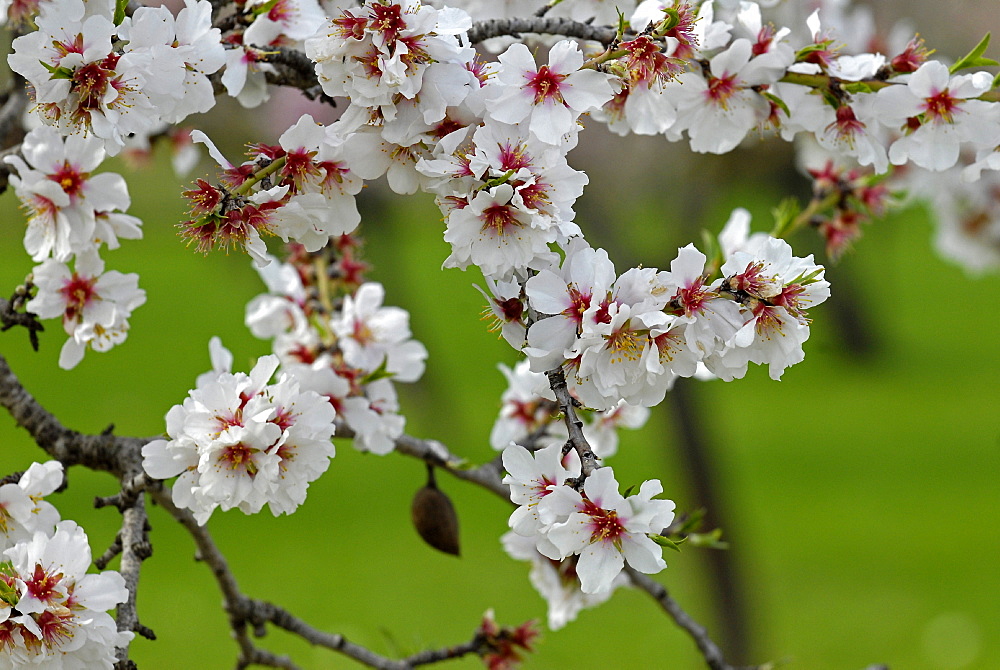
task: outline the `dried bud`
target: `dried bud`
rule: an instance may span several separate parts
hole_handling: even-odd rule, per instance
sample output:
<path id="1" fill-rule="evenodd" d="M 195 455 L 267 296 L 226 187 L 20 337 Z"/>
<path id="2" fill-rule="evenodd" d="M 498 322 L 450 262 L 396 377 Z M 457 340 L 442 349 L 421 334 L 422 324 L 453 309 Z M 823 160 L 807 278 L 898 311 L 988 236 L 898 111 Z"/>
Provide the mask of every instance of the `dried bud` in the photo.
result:
<path id="1" fill-rule="evenodd" d="M 458 519 L 454 506 L 446 494 L 437 488 L 432 465 L 428 465 L 428 483 L 415 493 L 411 507 L 413 525 L 423 540 L 435 549 L 456 556 L 460 555 Z"/>

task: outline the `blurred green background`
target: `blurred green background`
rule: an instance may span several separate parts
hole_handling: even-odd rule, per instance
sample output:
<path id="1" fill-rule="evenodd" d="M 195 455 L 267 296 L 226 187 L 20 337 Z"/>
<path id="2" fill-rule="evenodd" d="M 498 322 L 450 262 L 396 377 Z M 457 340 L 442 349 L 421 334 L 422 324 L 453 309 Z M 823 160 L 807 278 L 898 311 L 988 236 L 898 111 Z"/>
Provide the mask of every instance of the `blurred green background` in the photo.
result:
<path id="1" fill-rule="evenodd" d="M 774 382 L 759 368 L 737 383 L 690 383 L 656 410 L 644 431 L 623 431 L 620 452 L 611 462 L 623 483 L 657 477 L 682 511 L 706 505 L 681 446 L 678 402 L 699 431 L 712 480 L 712 513 L 733 546 L 725 557 L 733 586 L 722 590 L 712 553 L 692 548 L 665 556 L 670 567 L 656 578 L 729 649 L 746 648 L 733 662 L 775 661 L 800 670 L 839 670 L 883 662 L 895 669 L 959 670 L 1000 668 L 1000 414 L 998 408 L 1000 277 L 971 278 L 938 258 L 931 248 L 932 223 L 916 208 L 868 227 L 855 252 L 827 271 L 834 297 L 816 310 L 805 361 Z M 463 556 L 456 560 L 423 545 L 409 523 L 410 496 L 423 484 L 424 466 L 406 457 L 362 455 L 340 440 L 337 455 L 302 507 L 290 517 L 217 512 L 208 524 L 248 596 L 273 600 L 316 626 L 394 656 L 468 640 L 488 607 L 507 625 L 545 616 L 545 604 L 528 583 L 528 565 L 509 559 L 499 547 L 510 506 L 471 485 L 439 476 L 460 514 Z M 0 350 L 29 390 L 70 428 L 95 433 L 113 423 L 119 435 L 161 434 L 165 414 L 209 367 L 207 340 L 219 333 L 244 371 L 269 348 L 242 327 L 244 306 L 263 286 L 242 254 L 201 256 L 181 243 L 173 226 L 184 218 L 179 182 L 160 155 L 148 171 L 137 172 L 111 160 L 103 168 L 125 172 L 145 237 L 104 255 L 109 269 L 138 273 L 149 302 L 135 312 L 128 341 L 105 355 L 89 352 L 77 369 L 62 372 L 55 363 L 65 337 L 58 323 L 49 322 L 38 354 L 18 329 L 0 335 Z M 440 440 L 473 462 L 494 457 L 487 440 L 505 384 L 495 362 L 514 363 L 514 351 L 484 328 L 475 273 L 439 269 L 448 252 L 439 215 L 429 197 L 391 198 L 372 187 L 361 202 L 371 279 L 387 285 L 387 302 L 410 310 L 412 330 L 430 351 L 427 373 L 419 383 L 399 386 L 409 434 Z M 790 170 L 788 148 L 771 145 L 725 157 L 689 157 L 685 148 L 656 138 L 613 143 L 590 132 L 569 160 L 591 176 L 591 185 L 576 207 L 590 243 L 608 248 L 620 271 L 637 263 L 666 268 L 679 246 L 698 240 L 701 227 L 717 232 L 735 205 L 752 209 L 757 230 L 769 228 L 768 211 L 789 193 L 803 195 L 806 184 Z M 160 640 L 135 642 L 133 658 L 144 668 L 227 668 L 236 659 L 218 591 L 206 567 L 193 561 L 193 542 L 159 509 L 152 510 L 154 556 L 143 565 L 139 614 Z M 558 632 L 545 632 L 527 668 L 702 668 L 695 646 L 642 592 L 623 591 Z M 112 543 L 120 518 L 114 509 L 93 510 L 92 499 L 116 491 L 110 476 L 75 469 L 55 505 L 86 528 L 96 555 Z M 24 223 L 12 191 L 0 196 L 0 294 L 8 295 L 33 267 L 22 246 Z M 243 141 L 276 140 L 250 131 L 250 123 L 278 113 L 273 105 L 265 115 L 226 107 L 206 129 L 234 160 Z M 959 3 L 946 22 L 934 13 L 918 23 L 931 46 L 953 34 L 979 33 L 993 3 Z M 345 659 L 274 630 L 260 643 L 308 668 L 356 668 Z M 0 418 L 0 476 L 45 457 L 5 415 Z M 791 241 L 799 254 L 820 250 L 808 231 Z M 480 668 L 474 657 L 444 667 Z M 740 631 L 727 630 L 721 611 L 738 622 Z M 208 175 L 207 161 L 191 177 Z"/>

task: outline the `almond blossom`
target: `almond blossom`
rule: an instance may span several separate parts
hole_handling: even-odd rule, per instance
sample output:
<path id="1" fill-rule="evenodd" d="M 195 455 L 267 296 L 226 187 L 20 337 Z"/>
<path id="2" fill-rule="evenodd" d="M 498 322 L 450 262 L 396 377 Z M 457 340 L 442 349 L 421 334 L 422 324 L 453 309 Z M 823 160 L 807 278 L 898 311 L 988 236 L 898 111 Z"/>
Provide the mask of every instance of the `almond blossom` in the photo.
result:
<path id="1" fill-rule="evenodd" d="M 499 58 L 501 68 L 495 80 L 488 85 L 492 89 L 488 93 L 492 118 L 505 123 L 526 122 L 532 133 L 542 142 L 554 145 L 559 144 L 564 134 L 576 132 L 576 119 L 583 113 L 599 108 L 611 98 L 612 92 L 609 76 L 594 70 L 583 70 L 583 55 L 576 43 L 568 40 L 561 40 L 550 48 L 547 65 L 537 66 L 527 47 L 520 43 L 513 44 Z"/>
<path id="2" fill-rule="evenodd" d="M 0 600 L 0 652 L 7 662 L 7 667 L 112 668 L 116 661 L 115 648 L 126 645 L 133 636 L 132 632 L 119 632 L 114 619 L 106 611 L 128 599 L 125 581 L 119 573 L 112 571 L 90 574 L 91 552 L 85 532 L 74 521 L 61 521 L 50 535 L 38 530 L 30 540 L 20 542 L 3 552 L 7 562 L 0 563 L 0 585 L 5 593 Z"/>
<path id="3" fill-rule="evenodd" d="M 626 563 L 636 570 L 649 574 L 658 572 L 667 566 L 662 557 L 662 548 L 646 535 L 659 534 L 673 521 L 674 502 L 667 500 L 652 500 L 653 496 L 663 492 L 659 480 L 644 481 L 637 494 L 625 498 L 620 493 L 612 469 L 605 467 L 594 471 L 587 479 L 582 493 L 569 486 L 556 486 L 539 502 L 538 517 L 545 530 L 545 538 L 557 551 L 549 553 L 545 543 L 537 548 L 551 559 L 561 560 L 575 554 L 580 556 L 576 569 L 582 592 L 591 594 L 609 590 Z"/>

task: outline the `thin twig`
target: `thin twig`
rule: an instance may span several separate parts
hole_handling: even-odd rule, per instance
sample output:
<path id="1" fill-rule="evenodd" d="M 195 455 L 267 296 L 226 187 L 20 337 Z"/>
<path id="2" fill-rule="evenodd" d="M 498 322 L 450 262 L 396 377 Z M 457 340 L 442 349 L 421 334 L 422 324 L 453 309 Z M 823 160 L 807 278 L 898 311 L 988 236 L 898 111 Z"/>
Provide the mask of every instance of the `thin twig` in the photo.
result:
<path id="1" fill-rule="evenodd" d="M 550 385 L 560 409 L 563 413 L 565 423 L 569 436 L 569 443 L 581 459 L 581 473 L 576 485 L 581 485 L 597 467 L 597 458 L 583 432 L 583 422 L 577 415 L 575 409 L 576 401 L 570 394 L 562 366 L 546 372 Z"/>

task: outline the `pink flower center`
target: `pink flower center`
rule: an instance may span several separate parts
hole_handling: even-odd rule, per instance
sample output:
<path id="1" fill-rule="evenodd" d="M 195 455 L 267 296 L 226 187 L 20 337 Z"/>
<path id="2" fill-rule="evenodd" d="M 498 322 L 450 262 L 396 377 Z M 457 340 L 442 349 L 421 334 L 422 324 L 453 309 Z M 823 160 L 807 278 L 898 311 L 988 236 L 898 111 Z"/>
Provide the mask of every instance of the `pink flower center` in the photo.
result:
<path id="1" fill-rule="evenodd" d="M 227 447 L 221 454 L 220 461 L 228 463 L 230 469 L 234 470 L 241 469 L 252 477 L 257 473 L 257 468 L 252 459 L 253 455 L 257 450 L 251 448 L 241 442 L 237 444 Z"/>
<path id="2" fill-rule="evenodd" d="M 531 89 L 534 93 L 534 105 L 544 104 L 549 98 L 552 103 L 565 104 L 560 91 L 561 84 L 569 75 L 552 72 L 546 64 L 539 68 L 537 72 L 529 76 L 527 88 Z"/>
<path id="3" fill-rule="evenodd" d="M 67 159 L 54 174 L 49 175 L 49 179 L 59 184 L 63 190 L 71 199 L 75 199 L 82 194 L 83 185 L 89 175 L 79 172 Z"/>
<path id="4" fill-rule="evenodd" d="M 710 102 L 714 103 L 723 108 L 725 108 L 727 102 L 739 88 L 736 76 L 727 73 L 722 77 L 710 77 L 708 83 L 708 88 L 706 92 L 706 96 Z"/>
<path id="5" fill-rule="evenodd" d="M 42 602 L 49 602 L 54 596 L 59 595 L 56 588 L 64 576 L 60 573 L 48 575 L 40 564 L 36 564 L 34 572 L 30 578 L 25 581 L 26 591 L 32 596 Z"/>
<path id="6" fill-rule="evenodd" d="M 858 120 L 850 106 L 844 105 L 836 109 L 836 121 L 825 128 L 826 132 L 832 132 L 836 134 L 837 139 L 853 146 L 855 136 L 862 133 L 866 125 Z"/>
<path id="7" fill-rule="evenodd" d="M 95 290 L 96 278 L 90 277 L 81 277 L 74 273 L 71 279 L 65 282 L 60 291 L 66 304 L 64 319 L 71 322 L 77 320 L 84 309 L 96 296 Z"/>
<path id="8" fill-rule="evenodd" d="M 938 92 L 932 96 L 925 99 L 923 107 L 929 120 L 939 121 L 947 123 L 953 123 L 953 116 L 955 111 L 960 109 L 957 98 L 952 97 L 949 93 L 947 88 L 944 91 Z"/>
<path id="9" fill-rule="evenodd" d="M 591 518 L 588 523 L 591 534 L 591 543 L 599 542 L 606 543 L 611 543 L 620 549 L 622 536 L 628 532 L 614 510 L 606 510 L 598 506 L 591 501 L 585 498 L 582 512 Z"/>
<path id="10" fill-rule="evenodd" d="M 483 232 L 492 231 L 497 236 L 503 236 L 509 233 L 513 229 L 522 227 L 521 223 L 516 217 L 511 208 L 507 205 L 495 205 L 486 208 L 480 216 L 480 220 L 483 222 L 482 229 Z"/>

